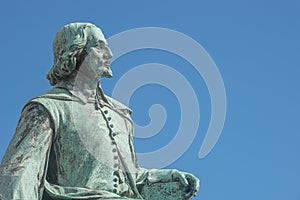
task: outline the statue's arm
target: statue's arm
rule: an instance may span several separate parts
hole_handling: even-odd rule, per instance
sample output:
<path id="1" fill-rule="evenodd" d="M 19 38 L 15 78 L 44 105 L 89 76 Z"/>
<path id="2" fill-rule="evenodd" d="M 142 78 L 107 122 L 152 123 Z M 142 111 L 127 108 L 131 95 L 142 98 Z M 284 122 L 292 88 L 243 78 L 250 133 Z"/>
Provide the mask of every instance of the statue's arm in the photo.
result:
<path id="1" fill-rule="evenodd" d="M 43 188 L 44 188 L 43 182 L 45 178 L 50 148 L 51 148 L 53 131 L 52 126 L 51 119 L 46 109 L 41 105 L 37 103 L 31 103 L 26 106 L 23 111 L 21 117 L 17 126 L 16 131 L 2 160 L 0 167 L 0 199 L 7 200 L 23 199 L 38 200 L 42 199 Z"/>
<path id="2" fill-rule="evenodd" d="M 142 191 L 144 186 L 154 186 L 153 188 L 149 190 L 146 194 L 149 197 L 146 199 L 152 199 L 157 196 L 155 194 L 154 196 L 150 193 L 157 193 L 156 189 L 163 188 L 160 186 L 155 186 L 155 184 L 160 184 L 166 185 L 165 188 L 172 187 L 177 189 L 175 190 L 180 190 L 181 192 L 178 191 L 177 195 L 184 196 L 182 197 L 177 197 L 180 199 L 190 199 L 198 193 L 199 189 L 199 179 L 193 175 L 189 173 L 185 172 L 183 172 L 173 169 L 149 169 L 139 168 L 139 173 L 138 174 L 136 183 L 138 188 L 140 192 Z M 169 191 L 169 192 L 174 190 L 170 189 L 168 189 L 163 192 Z M 173 184 L 176 182 L 178 183 L 177 187 Z"/>
<path id="3" fill-rule="evenodd" d="M 179 171 L 175 169 L 147 169 L 139 167 L 139 166 L 136 159 L 137 172 L 136 179 L 136 184 L 139 191 L 142 191 L 143 187 L 158 183 L 163 184 L 172 183 L 176 182 L 179 183 L 179 188 L 184 194 L 184 199 L 189 199 L 196 195 L 198 193 L 200 185 L 199 179 L 192 174 L 185 172 Z M 154 187 L 154 191 L 158 188 Z M 154 197 L 150 195 L 151 199 Z"/>

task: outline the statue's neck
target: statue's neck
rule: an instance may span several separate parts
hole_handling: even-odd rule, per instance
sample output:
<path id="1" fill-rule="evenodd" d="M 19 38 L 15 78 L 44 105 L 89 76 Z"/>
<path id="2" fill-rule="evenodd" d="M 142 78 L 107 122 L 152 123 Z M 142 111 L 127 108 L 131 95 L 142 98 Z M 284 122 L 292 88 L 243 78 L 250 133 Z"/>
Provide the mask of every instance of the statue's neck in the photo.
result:
<path id="1" fill-rule="evenodd" d="M 62 81 L 55 86 L 63 86 L 63 87 L 67 86 L 67 88 L 74 90 L 79 91 L 82 93 L 87 97 L 95 95 L 99 84 L 100 87 L 100 81 L 97 79 L 92 79 L 83 73 L 79 71 L 78 71 L 72 75 L 67 79 Z"/>
<path id="2" fill-rule="evenodd" d="M 96 91 L 99 81 L 99 79 L 95 78 L 93 79 L 87 76 L 83 73 L 79 71 L 78 70 L 75 76 L 73 76 L 73 80 L 74 86 L 84 91 L 85 90 L 87 90 Z"/>

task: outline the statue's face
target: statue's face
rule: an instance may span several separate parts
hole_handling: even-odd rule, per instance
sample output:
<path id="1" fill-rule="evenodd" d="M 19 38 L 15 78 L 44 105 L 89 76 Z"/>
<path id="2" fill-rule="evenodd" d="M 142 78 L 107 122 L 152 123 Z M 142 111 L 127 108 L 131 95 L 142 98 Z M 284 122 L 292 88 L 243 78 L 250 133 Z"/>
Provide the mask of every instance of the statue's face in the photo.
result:
<path id="1" fill-rule="evenodd" d="M 88 35 L 88 42 L 86 46 L 86 50 L 88 54 L 86 58 L 80 67 L 79 70 L 80 71 L 89 77 L 93 79 L 98 79 L 102 77 L 106 77 L 108 78 L 112 77 L 112 72 L 110 68 L 110 60 L 112 56 L 112 53 L 105 39 L 103 34 L 100 29 L 96 28 L 92 28 L 87 31 Z"/>

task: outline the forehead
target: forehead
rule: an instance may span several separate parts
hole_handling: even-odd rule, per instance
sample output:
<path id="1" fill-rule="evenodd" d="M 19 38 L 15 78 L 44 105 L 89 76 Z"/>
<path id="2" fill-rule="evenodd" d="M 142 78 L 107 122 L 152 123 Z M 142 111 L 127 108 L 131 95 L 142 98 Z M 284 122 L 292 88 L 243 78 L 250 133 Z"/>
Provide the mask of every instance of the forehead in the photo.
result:
<path id="1" fill-rule="evenodd" d="M 100 29 L 97 27 L 93 27 L 87 30 L 88 36 L 89 37 L 93 38 L 92 39 L 92 42 L 97 43 L 95 42 L 101 41 L 105 41 L 103 42 L 107 43 L 105 38 L 101 30 L 102 29 Z"/>

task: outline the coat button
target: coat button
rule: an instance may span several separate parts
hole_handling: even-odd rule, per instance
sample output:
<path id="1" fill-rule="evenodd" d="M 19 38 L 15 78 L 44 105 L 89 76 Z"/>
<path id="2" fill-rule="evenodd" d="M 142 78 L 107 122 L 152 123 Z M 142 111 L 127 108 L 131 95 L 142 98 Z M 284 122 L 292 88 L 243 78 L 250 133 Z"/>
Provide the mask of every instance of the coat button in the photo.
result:
<path id="1" fill-rule="evenodd" d="M 116 184 L 112 185 L 116 188 L 119 186 Z"/>
<path id="2" fill-rule="evenodd" d="M 113 189 L 113 193 L 117 193 L 117 189 Z"/>
<path id="3" fill-rule="evenodd" d="M 114 147 L 114 149 L 112 149 L 112 152 L 116 152 L 117 151 Z"/>
<path id="4" fill-rule="evenodd" d="M 113 174 L 114 176 L 118 176 L 119 174 L 119 172 L 118 171 L 114 171 Z"/>
<path id="5" fill-rule="evenodd" d="M 112 124 L 110 124 L 110 127 L 113 128 L 115 126 Z"/>
<path id="6" fill-rule="evenodd" d="M 114 178 L 113 181 L 116 182 L 119 180 L 116 178 Z"/>
<path id="7" fill-rule="evenodd" d="M 107 114 L 109 112 L 106 110 L 104 110 L 104 114 Z"/>
<path id="8" fill-rule="evenodd" d="M 107 121 L 111 121 L 111 117 L 106 118 L 109 120 Z"/>
<path id="9" fill-rule="evenodd" d="M 114 168 L 118 168 L 119 166 L 119 164 L 114 164 Z"/>
<path id="10" fill-rule="evenodd" d="M 114 156 L 114 159 L 117 160 L 118 160 L 118 156 Z"/>

